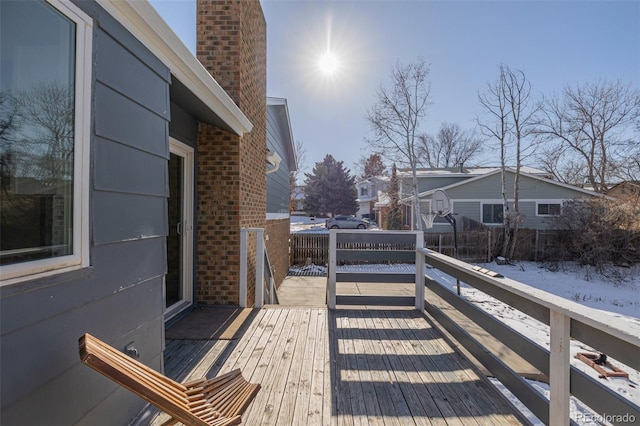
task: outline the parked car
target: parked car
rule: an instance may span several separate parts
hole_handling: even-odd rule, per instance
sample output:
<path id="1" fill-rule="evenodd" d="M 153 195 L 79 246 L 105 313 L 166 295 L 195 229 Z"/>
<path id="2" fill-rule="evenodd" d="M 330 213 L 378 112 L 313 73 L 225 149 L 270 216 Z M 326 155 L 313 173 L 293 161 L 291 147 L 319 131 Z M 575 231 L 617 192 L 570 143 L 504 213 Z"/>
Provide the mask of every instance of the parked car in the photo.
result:
<path id="1" fill-rule="evenodd" d="M 354 216 L 346 216 L 338 215 L 331 218 L 326 221 L 325 225 L 327 229 L 364 229 L 369 228 L 369 222 L 365 220 L 359 219 Z"/>

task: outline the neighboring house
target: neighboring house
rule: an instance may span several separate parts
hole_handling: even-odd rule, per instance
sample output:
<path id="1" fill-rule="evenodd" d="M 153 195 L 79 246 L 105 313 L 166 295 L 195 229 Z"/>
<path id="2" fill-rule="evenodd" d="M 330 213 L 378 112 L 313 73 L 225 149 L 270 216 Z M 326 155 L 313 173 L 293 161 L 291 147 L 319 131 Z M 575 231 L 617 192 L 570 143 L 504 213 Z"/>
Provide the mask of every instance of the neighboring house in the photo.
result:
<path id="1" fill-rule="evenodd" d="M 267 140 L 268 160 L 273 159 L 267 171 L 267 182 L 266 245 L 272 267 L 274 271 L 276 286 L 280 285 L 287 273 L 289 264 L 288 243 L 290 231 L 290 173 L 297 169 L 295 146 L 286 99 L 268 97 L 267 102 Z"/>
<path id="2" fill-rule="evenodd" d="M 375 205 L 378 200 L 378 196 L 379 192 L 387 192 L 389 181 L 389 177 L 383 176 L 378 177 L 373 177 L 356 183 L 356 188 L 358 197 L 356 200 L 359 206 L 359 207 L 355 215 L 360 218 L 365 218 L 373 220 L 378 220 L 377 209 L 376 211 Z"/>
<path id="3" fill-rule="evenodd" d="M 420 193 L 421 210 L 431 210 L 430 200 L 435 189 L 444 189 L 451 201 L 452 211 L 456 216 L 460 231 L 462 225 L 469 227 L 481 225 L 488 226 L 499 226 L 503 224 L 502 217 L 503 205 L 501 187 L 501 172 L 499 168 L 478 168 L 467 174 L 456 172 L 448 174 L 440 170 L 430 174 L 425 171 L 419 181 L 420 188 L 429 188 Z M 572 199 L 599 197 L 598 193 L 548 179 L 544 172 L 528 169 L 534 173 L 521 172 L 519 184 L 519 211 L 522 216 L 521 228 L 546 229 L 552 224 L 553 218 L 561 214 L 563 203 Z M 507 193 L 511 208 L 513 201 L 513 184 L 516 171 L 507 167 Z M 436 218 L 430 232 L 451 232 L 451 225 L 441 218 Z M 406 205 L 405 215 L 410 215 L 413 197 L 403 198 L 402 203 Z M 411 220 L 405 220 L 407 224 L 412 224 Z"/>
<path id="4" fill-rule="evenodd" d="M 633 195 L 640 195 L 640 181 L 624 181 L 615 185 L 608 190 L 607 195 L 615 198 L 619 198 L 628 196 Z"/>
<path id="5" fill-rule="evenodd" d="M 2 425 L 129 424 L 145 404 L 141 399 L 79 363 L 78 338 L 87 331 L 119 349 L 132 344 L 144 365 L 163 370 L 164 327 L 197 304 L 239 304 L 240 229 L 266 225 L 266 25 L 259 1 L 237 1 L 232 8 L 224 1 L 197 0 L 198 61 L 146 1 L 102 0 L 0 1 L 0 84 L 3 119 L 15 117 L 2 133 L 0 203 L 0 396 Z M 252 305 L 256 289 L 248 287 L 248 303 Z M 255 242 L 247 249 L 255 259 Z"/>
<path id="6" fill-rule="evenodd" d="M 291 194 L 290 207 L 292 214 L 302 215 L 306 215 L 304 202 L 305 198 L 305 186 L 295 186 L 293 189 Z"/>

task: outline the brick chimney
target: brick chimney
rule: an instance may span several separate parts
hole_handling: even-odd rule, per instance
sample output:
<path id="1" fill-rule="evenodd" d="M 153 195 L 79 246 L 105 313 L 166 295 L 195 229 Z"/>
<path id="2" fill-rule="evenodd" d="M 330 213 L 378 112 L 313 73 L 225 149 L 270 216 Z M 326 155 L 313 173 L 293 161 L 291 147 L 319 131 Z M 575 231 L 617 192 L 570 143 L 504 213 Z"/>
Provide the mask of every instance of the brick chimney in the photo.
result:
<path id="1" fill-rule="evenodd" d="M 259 0 L 197 0 L 196 29 L 197 35 L 196 56 L 253 124 L 253 130 L 241 137 L 229 132 L 204 123 L 199 123 L 197 155 L 197 217 L 198 221 L 196 302 L 214 304 L 239 304 L 240 229 L 244 227 L 265 227 L 266 212 L 266 24 Z M 249 242 L 249 284 L 254 282 L 252 275 L 255 253 L 255 242 Z M 248 291 L 248 305 L 253 304 L 255 293 L 251 287 Z"/>

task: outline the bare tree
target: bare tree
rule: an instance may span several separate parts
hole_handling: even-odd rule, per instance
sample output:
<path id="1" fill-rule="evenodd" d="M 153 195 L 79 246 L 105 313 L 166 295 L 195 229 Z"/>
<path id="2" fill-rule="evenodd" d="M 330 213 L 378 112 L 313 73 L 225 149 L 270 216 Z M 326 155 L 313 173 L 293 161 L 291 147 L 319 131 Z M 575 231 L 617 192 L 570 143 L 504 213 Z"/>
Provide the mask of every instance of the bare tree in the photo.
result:
<path id="1" fill-rule="evenodd" d="M 488 137 L 494 139 L 498 142 L 500 150 L 500 159 L 502 171 L 501 182 L 501 191 L 503 202 L 503 229 L 502 254 L 505 258 L 510 240 L 510 213 L 507 196 L 507 191 L 505 171 L 506 163 L 508 136 L 512 126 L 510 119 L 510 108 L 504 94 L 506 90 L 506 81 L 501 65 L 499 77 L 493 84 L 489 83 L 487 86 L 487 92 L 479 95 L 478 97 L 481 104 L 487 117 L 484 121 L 478 118 L 478 124 L 483 134 Z"/>
<path id="2" fill-rule="evenodd" d="M 445 123 L 441 124 L 438 134 L 434 137 L 426 134 L 419 135 L 419 159 L 420 163 L 428 167 L 435 168 L 447 168 L 461 165 L 466 163 L 474 157 L 482 152 L 483 141 L 476 135 L 475 131 L 469 130 L 463 130 L 458 123 Z"/>
<path id="3" fill-rule="evenodd" d="M 518 70 L 512 70 L 504 65 L 500 65 L 500 76 L 504 79 L 503 94 L 509 107 L 515 148 L 515 173 L 513 187 L 513 209 L 511 221 L 513 228 L 511 236 L 508 257 L 513 257 L 516 245 L 519 225 L 523 219 L 519 209 L 519 181 L 523 157 L 530 155 L 533 144 L 525 146 L 523 142 L 533 133 L 537 115 L 541 108 L 541 102 L 531 97 L 531 85 L 522 71 Z M 503 162 L 503 177 L 505 172 Z"/>
<path id="4" fill-rule="evenodd" d="M 525 140 L 533 133 L 537 120 L 536 115 L 541 107 L 541 102 L 531 97 L 531 85 L 522 71 L 516 70 L 511 70 L 507 65 L 500 64 L 498 80 L 493 85 L 489 84 L 488 93 L 479 96 L 480 101 L 488 117 L 486 121 L 478 121 L 484 134 L 498 141 L 500 146 L 501 176 L 501 188 L 503 203 L 503 227 L 502 256 L 508 258 L 512 257 L 516 246 L 519 225 L 523 219 L 519 209 L 519 180 L 523 159 L 532 154 L 533 144 L 529 145 L 525 144 Z M 508 202 L 508 189 L 506 175 L 508 151 L 512 151 L 515 159 L 515 168 L 512 197 L 513 201 L 512 208 Z"/>
<path id="5" fill-rule="evenodd" d="M 425 117 L 430 98 L 431 90 L 429 78 L 429 66 L 423 59 L 419 59 L 414 63 L 403 65 L 398 62 L 391 70 L 391 82 L 390 87 L 381 86 L 376 92 L 376 102 L 368 111 L 366 117 L 374 133 L 374 137 L 366 141 L 374 150 L 389 160 L 408 165 L 412 171 L 412 183 L 414 199 L 414 221 L 416 229 L 421 230 L 422 224 L 418 199 L 418 185 L 416 171 L 418 160 L 418 150 L 417 142 L 421 120 Z"/>
<path id="6" fill-rule="evenodd" d="M 366 157 L 362 156 L 355 166 L 358 171 L 358 175 L 360 179 L 368 179 L 372 177 L 378 176 L 382 176 L 387 174 L 386 167 L 382 159 L 382 155 L 378 153 L 374 153 Z"/>
<path id="7" fill-rule="evenodd" d="M 301 140 L 296 140 L 294 146 L 297 166 L 296 170 L 292 170 L 289 174 L 290 194 L 290 210 L 294 211 L 294 207 L 296 202 L 296 188 L 298 185 L 298 181 L 302 174 L 304 169 L 304 163 L 306 159 L 306 147 Z"/>
<path id="8" fill-rule="evenodd" d="M 640 116 L 640 91 L 619 82 L 611 83 L 604 81 L 597 83 L 565 88 L 561 97 L 557 96 L 550 99 L 545 105 L 543 114 L 536 131 L 546 149 L 541 152 L 543 159 L 551 151 L 556 157 L 552 172 L 564 181 L 578 184 L 587 183 L 598 192 L 607 192 L 607 182 L 625 169 L 635 171 L 640 153 L 638 143 L 631 136 Z M 581 180 L 575 181 L 576 175 L 580 176 Z"/>

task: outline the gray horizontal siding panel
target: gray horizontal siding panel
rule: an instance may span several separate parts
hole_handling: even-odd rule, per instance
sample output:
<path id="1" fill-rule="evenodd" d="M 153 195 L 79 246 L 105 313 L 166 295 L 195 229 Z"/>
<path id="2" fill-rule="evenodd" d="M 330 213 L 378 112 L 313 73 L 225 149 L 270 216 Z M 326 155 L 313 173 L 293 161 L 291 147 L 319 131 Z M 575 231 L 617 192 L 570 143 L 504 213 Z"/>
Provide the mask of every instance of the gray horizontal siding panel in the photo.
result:
<path id="1" fill-rule="evenodd" d="M 267 182 L 267 213 L 289 213 L 289 207 L 290 196 L 289 189 L 289 168 L 284 164 L 285 158 L 276 172 L 271 173 L 266 176 Z"/>
<path id="2" fill-rule="evenodd" d="M 569 188 L 521 175 L 519 183 L 519 199 L 572 199 L 578 197 L 585 197 L 586 195 L 577 189 Z M 491 176 L 453 188 L 447 191 L 450 198 L 455 199 L 501 199 L 501 175 L 498 173 Z M 514 174 L 508 174 L 506 179 L 507 195 L 509 199 L 513 198 L 513 190 Z"/>
<path id="3" fill-rule="evenodd" d="M 72 424 L 95 425 L 103 425 L 128 424 L 144 406 L 145 402 L 128 391 L 80 362 L 76 338 L 75 345 L 68 348 L 70 355 L 75 355 L 76 363 L 62 374 L 56 377 L 37 389 L 27 397 L 3 409 L 3 424 L 14 425 Z M 164 322 L 163 315 L 138 328 L 135 335 L 128 335 L 112 346 L 122 351 L 123 346 L 133 341 L 136 348 L 140 350 L 141 355 L 140 362 L 160 372 L 161 360 L 160 336 L 156 334 L 152 340 L 147 337 L 155 330 L 160 330 Z M 38 409 L 34 410 L 35 405 Z"/>
<path id="4" fill-rule="evenodd" d="M 168 196 L 168 189 L 167 162 L 166 158 L 161 157 L 101 138 L 95 137 L 94 144 L 95 159 L 94 163 L 95 189 L 101 190 L 160 196 Z"/>
<path id="5" fill-rule="evenodd" d="M 418 189 L 419 193 L 447 186 L 472 177 L 472 176 L 467 177 L 461 176 L 459 177 L 444 176 L 440 177 L 418 178 Z M 410 175 L 401 179 L 401 193 L 405 196 L 409 196 L 413 195 L 412 178 Z"/>
<path id="6" fill-rule="evenodd" d="M 94 68 L 96 79 L 106 85 L 166 119 L 170 118 L 169 103 L 169 86 L 167 81 L 147 66 L 141 59 L 130 52 L 103 31 L 97 30 L 94 45 L 96 63 L 100 65 Z"/>
<path id="7" fill-rule="evenodd" d="M 131 325 L 136 324 L 138 329 L 144 328 L 144 323 L 163 314 L 163 278 L 156 278 L 151 280 L 115 293 L 96 302 L 84 305 L 60 315 L 37 323 L 23 330 L 2 336 L 2 345 L 0 349 L 3 376 L 1 386 L 3 407 L 18 401 L 37 389 L 40 384 L 50 381 L 79 362 L 78 347 L 78 339 L 85 331 L 109 341 L 105 336 L 125 336 L 131 333 Z M 160 353 L 161 335 L 157 330 L 156 348 L 148 351 Z M 25 377 L 37 377 L 39 381 L 25 380 Z"/>
<path id="8" fill-rule="evenodd" d="M 267 204 L 266 208 L 268 213 L 289 213 L 290 191 L 289 174 L 290 170 L 288 162 L 287 150 L 285 146 L 285 141 L 288 136 L 283 133 L 288 131 L 288 129 L 281 129 L 279 125 L 278 112 L 279 108 L 267 107 L 267 148 L 278 153 L 282 159 L 279 169 L 272 173 L 267 174 Z"/>
<path id="9" fill-rule="evenodd" d="M 168 122 L 162 117 L 135 103 L 104 85 L 97 83 L 95 87 L 94 105 L 95 115 L 95 131 L 96 135 L 152 153 L 165 158 L 169 157 L 168 130 Z"/>
<path id="10" fill-rule="evenodd" d="M 52 282 L 42 288 L 34 290 L 30 285 L 17 285 L 0 288 L 0 330 L 3 335 L 19 331 L 21 329 L 81 306 L 91 303 L 145 281 L 163 276 L 166 268 L 166 249 L 163 237 L 96 246 L 92 251 L 92 266 L 90 276 L 84 279 Z"/>
<path id="11" fill-rule="evenodd" d="M 95 245 L 111 243 L 122 241 L 166 236 L 168 232 L 167 199 L 163 197 L 157 197 L 98 191 L 94 193 L 94 213 L 93 222 L 94 226 L 93 235 Z"/>
<path id="12" fill-rule="evenodd" d="M 113 392 L 88 414 L 75 424 L 78 426 L 101 426 L 124 425 L 130 424 L 132 420 L 138 416 L 147 403 L 142 398 L 132 397 L 133 394 L 128 390 L 122 387 L 118 386 Z M 91 371 L 95 376 L 99 376 L 100 382 L 95 385 L 94 389 L 102 389 L 107 385 L 111 385 L 115 383 L 101 376 L 96 372 Z M 159 356 L 147 364 L 158 371 L 162 356 Z"/>
<path id="13" fill-rule="evenodd" d="M 95 20 L 94 27 L 96 34 L 101 30 L 106 32 L 115 40 L 131 52 L 147 66 L 165 81 L 170 83 L 170 70 L 147 48 L 108 13 L 94 1 L 82 0 L 71 0 L 72 2 Z M 109 61 L 109 57 L 99 55 L 94 47 L 94 52 L 96 59 L 101 61 L 94 66 L 94 70 L 98 67 L 103 65 L 102 60 Z"/>
<path id="14" fill-rule="evenodd" d="M 457 200 L 453 202 L 453 212 L 460 216 L 464 216 L 468 218 L 477 222 L 481 222 L 481 203 L 477 201 L 457 201 Z"/>

